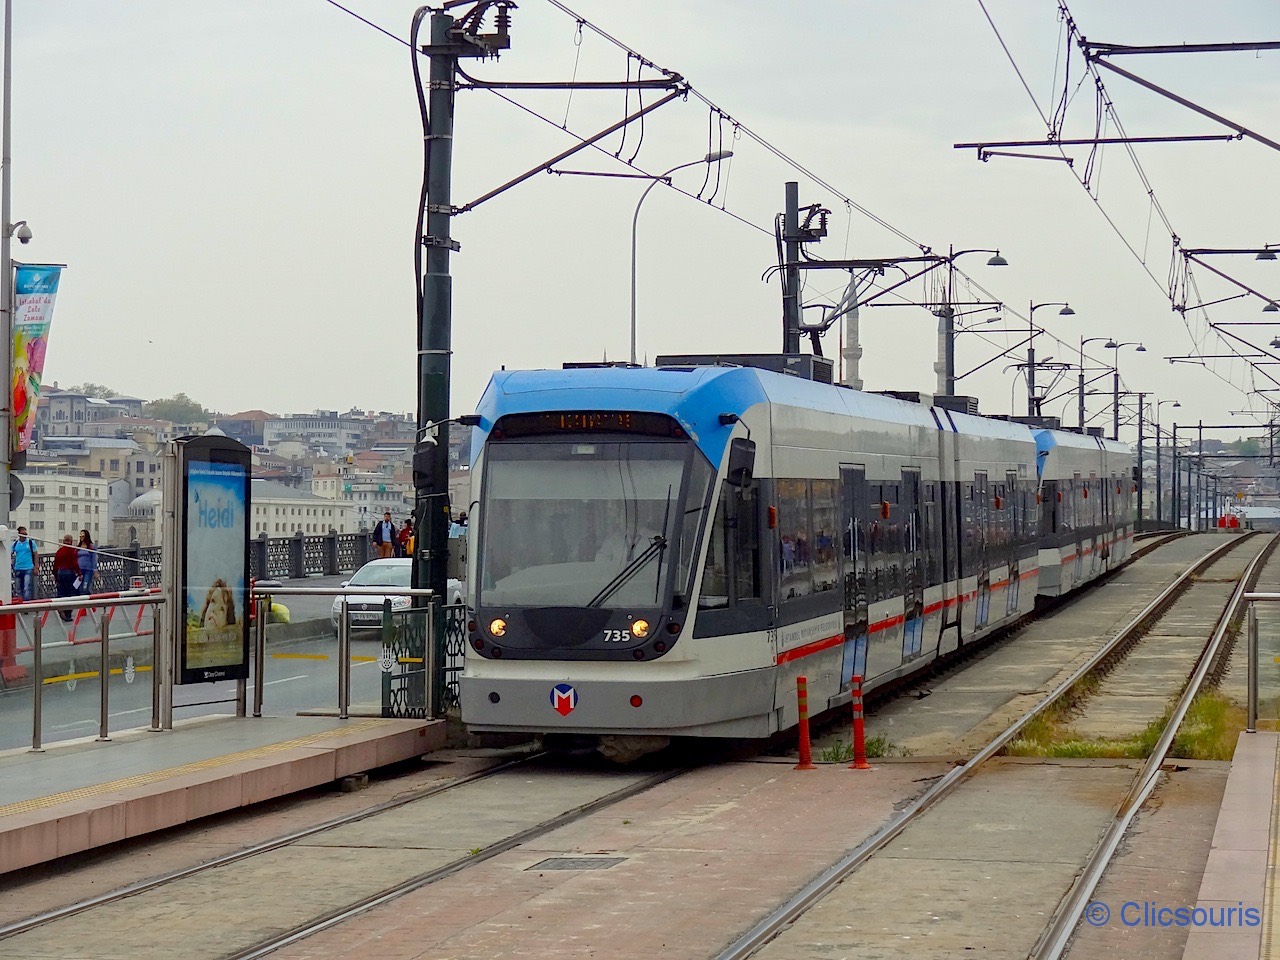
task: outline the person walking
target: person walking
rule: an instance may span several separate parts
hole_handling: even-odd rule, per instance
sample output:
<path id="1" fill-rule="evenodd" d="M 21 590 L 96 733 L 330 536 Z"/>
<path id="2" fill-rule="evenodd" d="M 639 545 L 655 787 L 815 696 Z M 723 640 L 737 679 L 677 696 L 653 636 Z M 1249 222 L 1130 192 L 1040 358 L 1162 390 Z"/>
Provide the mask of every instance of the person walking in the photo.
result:
<path id="1" fill-rule="evenodd" d="M 390 511 L 386 511 L 382 521 L 375 525 L 372 536 L 373 542 L 377 547 L 379 558 L 393 558 L 397 532 Z"/>
<path id="2" fill-rule="evenodd" d="M 397 535 L 398 555 L 402 557 L 411 557 L 413 549 L 413 529 L 411 519 L 407 518 Z"/>
<path id="3" fill-rule="evenodd" d="M 15 585 L 15 597 L 28 602 L 33 599 L 33 591 L 36 572 L 39 568 L 38 553 L 33 539 L 29 539 L 25 525 L 17 527 L 18 539 L 13 545 L 11 553 Z"/>
<path id="4" fill-rule="evenodd" d="M 77 591 L 75 584 L 80 575 L 77 550 L 73 543 L 72 534 L 63 535 L 62 542 L 55 553 L 53 566 L 54 572 L 56 596 L 60 598 L 75 596 Z M 72 620 L 72 610 L 63 610 L 58 612 L 62 620 L 68 622 Z"/>
<path id="5" fill-rule="evenodd" d="M 88 595 L 92 592 L 91 588 L 98 566 L 98 560 L 97 553 L 88 530 L 82 528 L 77 549 L 77 557 L 80 574 L 80 581 L 79 591 L 81 595 Z"/>

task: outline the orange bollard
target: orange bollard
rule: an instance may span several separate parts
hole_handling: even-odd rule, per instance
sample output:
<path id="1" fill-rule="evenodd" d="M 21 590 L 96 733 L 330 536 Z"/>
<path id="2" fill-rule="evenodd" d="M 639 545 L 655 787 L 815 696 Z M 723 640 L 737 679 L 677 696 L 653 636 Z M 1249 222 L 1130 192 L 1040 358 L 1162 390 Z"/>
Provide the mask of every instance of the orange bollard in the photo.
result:
<path id="1" fill-rule="evenodd" d="M 797 696 L 799 715 L 799 762 L 794 769 L 799 770 L 813 770 L 817 767 L 812 763 L 807 696 L 807 678 L 803 676 L 797 676 Z"/>
<path id="2" fill-rule="evenodd" d="M 852 679 L 853 740 L 854 744 L 854 761 L 848 769 L 865 770 L 873 769 L 867 760 L 866 754 L 862 694 L 862 677 L 855 675 Z"/>

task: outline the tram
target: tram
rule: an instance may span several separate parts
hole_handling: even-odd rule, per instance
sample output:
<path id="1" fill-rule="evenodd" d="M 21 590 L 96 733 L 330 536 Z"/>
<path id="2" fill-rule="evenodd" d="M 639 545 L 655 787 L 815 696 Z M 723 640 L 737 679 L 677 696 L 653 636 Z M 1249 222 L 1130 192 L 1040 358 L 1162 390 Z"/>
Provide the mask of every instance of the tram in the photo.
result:
<path id="1" fill-rule="evenodd" d="M 815 712 L 847 702 L 855 674 L 868 690 L 905 676 L 1031 612 L 1038 595 L 1057 596 L 1077 588 L 1127 557 L 1132 541 L 1132 454 L 1123 444 L 915 403 L 752 367 L 691 364 L 656 368 L 610 367 L 494 373 L 479 406 L 480 426 L 473 428 L 467 649 L 460 689 L 463 720 L 472 731 L 525 732 L 657 745 L 671 737 L 762 738 L 796 724 L 795 677 L 804 673 Z"/>

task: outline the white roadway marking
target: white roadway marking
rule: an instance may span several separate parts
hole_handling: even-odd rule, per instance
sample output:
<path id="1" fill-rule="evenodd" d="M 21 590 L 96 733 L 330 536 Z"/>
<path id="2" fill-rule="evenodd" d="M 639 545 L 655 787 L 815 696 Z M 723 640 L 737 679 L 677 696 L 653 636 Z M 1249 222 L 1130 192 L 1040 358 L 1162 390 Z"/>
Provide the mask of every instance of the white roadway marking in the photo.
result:
<path id="1" fill-rule="evenodd" d="M 264 682 L 263 686 L 277 684 L 291 681 L 299 679 L 303 679 L 307 677 L 307 675 L 298 675 Z"/>

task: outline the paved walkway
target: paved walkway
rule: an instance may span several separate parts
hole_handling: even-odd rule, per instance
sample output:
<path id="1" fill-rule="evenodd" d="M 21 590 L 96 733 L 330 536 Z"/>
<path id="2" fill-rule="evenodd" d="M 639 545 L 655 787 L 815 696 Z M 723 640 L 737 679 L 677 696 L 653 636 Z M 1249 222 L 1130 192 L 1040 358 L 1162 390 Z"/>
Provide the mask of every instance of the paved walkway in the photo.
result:
<path id="1" fill-rule="evenodd" d="M 1277 804 L 1277 756 L 1280 749 L 1280 734 L 1271 732 L 1241 733 L 1232 763 L 1203 879 L 1191 921 L 1183 960 L 1252 960 L 1277 956 L 1280 940 L 1276 931 L 1280 916 L 1276 903 L 1277 844 L 1280 808 Z"/>
<path id="2" fill-rule="evenodd" d="M 429 752 L 444 743 L 444 722 L 363 718 L 342 721 L 331 717 L 210 717 L 179 724 L 168 734 L 138 730 L 116 735 L 112 741 L 81 740 L 59 744 L 40 754 L 21 749 L 0 753 L 0 874 L 305 789 Z"/>

